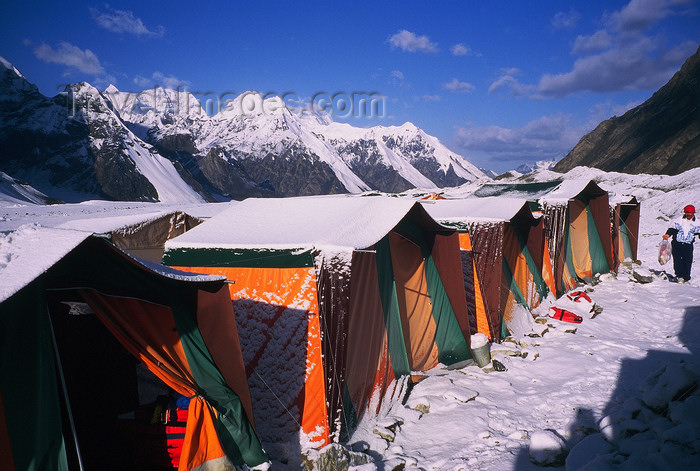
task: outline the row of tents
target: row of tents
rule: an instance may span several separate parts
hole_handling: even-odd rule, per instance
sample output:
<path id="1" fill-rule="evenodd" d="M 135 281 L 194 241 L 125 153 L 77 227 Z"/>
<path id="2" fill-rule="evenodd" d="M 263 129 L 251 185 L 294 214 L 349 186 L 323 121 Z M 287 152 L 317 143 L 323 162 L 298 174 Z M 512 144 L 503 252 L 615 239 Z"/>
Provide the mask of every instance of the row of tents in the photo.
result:
<path id="1" fill-rule="evenodd" d="M 419 379 L 423 373 L 441 364 L 457 367 L 471 359 L 470 336 L 480 331 L 496 343 L 517 329 L 520 319 L 551 293 L 557 296 L 597 274 L 615 270 L 624 259 L 636 259 L 639 207 L 635 199 L 621 199 L 611 206 L 608 194 L 592 182 L 563 182 L 536 199 L 531 194 L 543 188 L 517 188 L 529 198 L 517 200 L 496 195 L 470 199 L 425 201 L 383 196 L 347 196 L 244 200 L 196 226 L 183 217 L 151 217 L 179 230 L 149 230 L 149 251 L 163 252 L 162 265 L 135 258 L 114 246 L 116 232 L 134 237 L 149 224 L 104 230 L 23 228 L 2 240 L 9 254 L 0 278 L 9 281 L 0 293 L 0 469 L 84 469 L 134 469 L 138 469 L 124 434 L 124 414 L 140 405 L 134 363 L 139 362 L 176 393 L 191 399 L 179 463 L 179 470 L 255 466 L 272 459 L 280 461 L 298 460 L 304 448 L 346 441 L 364 414 L 375 414 L 401 378 Z M 114 457 L 105 453 L 104 440 L 113 440 Z"/>

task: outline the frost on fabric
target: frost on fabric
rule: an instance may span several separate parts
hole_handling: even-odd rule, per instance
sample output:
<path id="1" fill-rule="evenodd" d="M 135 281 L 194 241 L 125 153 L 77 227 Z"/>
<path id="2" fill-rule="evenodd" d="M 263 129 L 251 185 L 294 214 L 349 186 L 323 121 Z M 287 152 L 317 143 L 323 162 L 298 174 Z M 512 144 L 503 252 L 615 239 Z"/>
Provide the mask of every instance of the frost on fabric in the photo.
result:
<path id="1" fill-rule="evenodd" d="M 302 278 L 296 277 L 306 287 L 295 294 L 291 301 L 287 301 L 289 293 L 281 293 L 277 291 L 261 291 L 247 288 L 239 291 L 233 304 L 241 346 L 249 378 L 249 386 L 253 400 L 253 409 L 258 433 L 267 450 L 274 456 L 278 448 L 298 447 L 300 442 L 313 441 L 313 437 L 304 437 L 301 428 L 300 406 L 304 399 L 304 387 L 310 367 L 307 358 L 308 352 L 312 345 L 308 340 L 309 317 L 317 314 L 308 310 L 312 307 L 312 300 L 308 298 L 311 284 L 315 282 L 313 271 L 309 269 Z"/>

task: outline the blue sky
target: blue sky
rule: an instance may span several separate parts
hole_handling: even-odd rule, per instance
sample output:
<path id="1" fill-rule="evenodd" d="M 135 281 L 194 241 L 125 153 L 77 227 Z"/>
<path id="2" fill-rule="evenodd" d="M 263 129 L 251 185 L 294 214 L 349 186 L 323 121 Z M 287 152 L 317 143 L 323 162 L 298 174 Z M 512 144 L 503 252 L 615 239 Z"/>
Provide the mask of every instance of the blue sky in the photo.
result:
<path id="1" fill-rule="evenodd" d="M 667 81 L 700 44 L 700 8 L 698 0 L 566 1 L 447 1 L 434 2 L 240 2 L 117 1 L 113 2 L 14 2 L 4 6 L 0 24 L 0 54 L 14 65 L 47 96 L 55 96 L 66 84 L 84 80 L 103 90 L 111 82 L 123 91 L 140 91 L 158 85 L 186 89 L 200 96 L 229 98 L 250 89 L 312 103 L 315 97 L 337 97 L 331 103 L 338 106 L 348 97 L 382 97 L 374 117 L 356 107 L 349 117 L 337 111 L 335 119 L 359 126 L 415 124 L 473 163 L 500 172 L 525 163 L 563 157 L 582 136 L 601 121 L 642 103 Z"/>

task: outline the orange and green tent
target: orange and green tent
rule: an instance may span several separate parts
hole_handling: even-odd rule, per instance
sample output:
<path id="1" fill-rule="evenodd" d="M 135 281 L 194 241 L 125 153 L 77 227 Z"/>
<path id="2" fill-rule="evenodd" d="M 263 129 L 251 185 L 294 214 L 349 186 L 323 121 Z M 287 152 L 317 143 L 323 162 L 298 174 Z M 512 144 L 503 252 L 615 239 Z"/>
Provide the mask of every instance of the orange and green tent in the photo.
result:
<path id="1" fill-rule="evenodd" d="M 552 261 L 557 296 L 560 296 L 577 285 L 579 281 L 590 282 L 596 274 L 606 273 L 615 268 L 609 202 L 609 194 L 592 181 L 580 180 L 566 180 L 550 193 L 540 199 L 547 229 L 550 254 Z"/>
<path id="2" fill-rule="evenodd" d="M 0 269 L 0 458 L 0 470 L 139 469 L 143 463 L 135 458 L 132 436 L 117 414 L 138 405 L 135 364 L 142 361 L 158 379 L 181 395 L 191 398 L 179 467 L 181 471 L 216 467 L 255 466 L 269 461 L 253 427 L 252 405 L 227 287 L 222 278 L 179 272 L 157 264 L 146 266 L 103 239 L 83 232 L 26 226 L 4 237 L 2 251 L 9 251 L 8 263 Z M 56 324 L 69 325 L 74 335 L 83 336 L 80 344 L 95 346 L 78 356 L 65 355 L 77 346 L 64 341 Z M 80 401 L 70 401 L 76 389 L 95 391 L 94 408 Z M 99 356 L 110 339 L 131 361 L 115 356 Z M 69 356 L 78 363 L 72 369 L 83 373 L 82 379 L 63 374 Z M 131 381 L 120 375 L 131 368 Z M 96 330 L 80 330 L 88 325 L 101 327 Z M 88 423 L 95 416 L 100 421 Z"/>
<path id="3" fill-rule="evenodd" d="M 543 222 L 541 218 L 534 217 L 527 201 L 501 197 L 484 197 L 482 198 L 458 199 L 425 203 L 426 208 L 431 215 L 442 224 L 457 228 L 468 233 L 470 239 L 485 311 L 485 321 L 479 321 L 477 315 L 477 330 L 485 334 L 494 342 L 508 335 L 510 325 L 517 321 L 518 305 L 530 310 L 538 306 L 553 288 L 551 263 L 548 256 Z"/>
<path id="4" fill-rule="evenodd" d="M 274 199 L 251 199 L 232 204 L 231 208 L 167 243 L 163 263 L 180 269 L 226 276 L 228 282 L 253 399 L 253 407 L 260 437 L 271 456 L 303 443 L 318 447 L 344 438 L 365 412 L 376 412 L 389 386 L 399 377 L 428 370 L 441 363 L 448 365 L 470 358 L 469 331 L 457 232 L 436 223 L 417 202 L 380 196 L 333 196 Z"/>

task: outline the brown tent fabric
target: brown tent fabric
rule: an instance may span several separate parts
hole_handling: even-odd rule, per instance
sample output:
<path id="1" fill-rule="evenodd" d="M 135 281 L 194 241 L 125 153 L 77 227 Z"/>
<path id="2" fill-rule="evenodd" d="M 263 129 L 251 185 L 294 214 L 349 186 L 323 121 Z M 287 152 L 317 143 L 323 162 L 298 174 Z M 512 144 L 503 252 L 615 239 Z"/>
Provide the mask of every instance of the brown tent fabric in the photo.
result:
<path id="1" fill-rule="evenodd" d="M 374 253 L 354 251 L 352 258 L 352 273 L 350 312 L 348 327 L 348 352 L 346 376 L 346 383 L 351 402 L 357 409 L 356 413 L 359 417 L 365 409 L 374 414 L 378 413 L 381 400 L 391 383 L 395 379 L 390 360 L 387 342 L 387 335 L 380 296 L 376 257 Z M 346 417 L 344 421 L 351 421 L 351 417 Z"/>
<path id="2" fill-rule="evenodd" d="M 546 233 L 554 277 L 556 291 L 554 295 L 558 296 L 575 287 L 577 282 L 574 275 L 568 273 L 566 266 L 566 220 L 567 208 L 566 204 L 552 204 L 545 202 L 543 205 L 543 216 L 545 220 Z"/>
<path id="3" fill-rule="evenodd" d="M 590 209 L 592 213 L 593 219 L 603 247 L 608 266 L 611 269 L 615 267 L 612 238 L 612 226 L 609 214 L 609 194 L 594 184 L 597 191 L 590 190 L 592 195 L 588 203 Z"/>
<path id="4" fill-rule="evenodd" d="M 501 299 L 502 268 L 504 233 L 504 223 L 491 223 L 481 222 L 470 224 L 468 230 L 472 244 L 477 272 L 482 290 L 483 300 L 489 327 L 489 340 L 494 341 L 500 341 L 501 308 L 500 310 Z"/>
<path id="5" fill-rule="evenodd" d="M 93 290 L 82 290 L 81 294 L 91 306 L 95 313 L 115 337 L 137 358 L 146 364 L 149 370 L 179 394 L 193 398 L 188 409 L 188 424 L 178 470 L 193 470 L 212 461 L 218 463 L 229 462 L 217 436 L 215 423 L 216 412 L 202 397 L 198 396 L 198 387 L 184 351 L 170 308 L 156 305 L 140 300 L 129 298 L 106 296 Z M 129 313 L 128 317 L 123 313 Z"/>
<path id="6" fill-rule="evenodd" d="M 490 330 L 483 299 L 481 286 L 477 272 L 471 241 L 468 233 L 464 232 L 459 232 L 459 238 L 464 286 L 469 316 L 470 333 L 473 334 L 479 332 L 489 337 L 490 335 Z"/>
<path id="7" fill-rule="evenodd" d="M 341 256 L 332 256 L 325 258 L 318 254 L 314 258 L 317 265 L 316 269 L 318 274 L 317 282 L 318 300 L 324 355 L 332 357 L 323 362 L 324 373 L 326 381 L 326 400 L 330 411 L 342 410 L 343 404 L 346 373 L 348 342 L 351 337 L 348 333 L 349 325 L 352 321 L 350 315 L 352 294 L 351 287 L 351 279 L 359 283 L 363 280 L 355 278 L 354 265 L 349 266 L 345 258 Z M 336 434 L 340 432 L 335 423 L 330 423 L 331 434 Z M 338 418 L 333 414 L 333 421 Z M 349 276 L 348 273 L 353 273 L 353 277 Z"/>
<path id="8" fill-rule="evenodd" d="M 183 233 L 200 224 L 202 220 L 180 211 L 176 211 L 165 215 L 155 220 L 118 229 L 110 233 L 110 237 L 113 244 L 137 257 L 154 262 L 159 263 L 162 258 L 166 241 Z"/>

